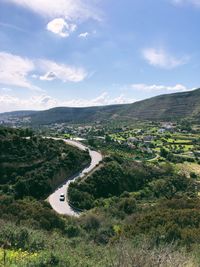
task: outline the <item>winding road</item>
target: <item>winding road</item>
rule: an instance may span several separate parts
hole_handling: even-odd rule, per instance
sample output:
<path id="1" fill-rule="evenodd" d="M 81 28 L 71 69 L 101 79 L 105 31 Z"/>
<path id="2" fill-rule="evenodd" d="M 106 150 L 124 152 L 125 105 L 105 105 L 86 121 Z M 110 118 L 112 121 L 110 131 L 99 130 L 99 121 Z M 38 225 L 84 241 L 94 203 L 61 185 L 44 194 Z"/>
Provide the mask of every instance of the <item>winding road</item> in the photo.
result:
<path id="1" fill-rule="evenodd" d="M 69 204 L 67 195 L 69 184 L 74 181 L 80 177 L 83 177 L 91 171 L 99 164 L 103 157 L 100 153 L 89 149 L 87 147 L 80 143 L 76 141 L 66 139 L 62 139 L 65 143 L 76 147 L 80 149 L 80 150 L 84 150 L 88 149 L 89 150 L 89 154 L 91 158 L 91 162 L 90 165 L 80 172 L 71 177 L 67 179 L 67 181 L 57 188 L 57 190 L 48 197 L 48 200 L 51 206 L 57 213 L 65 215 L 74 216 L 78 217 L 79 216 L 79 212 L 73 210 Z M 59 200 L 61 194 L 63 194 L 66 196 L 65 201 L 60 201 L 60 198 Z"/>

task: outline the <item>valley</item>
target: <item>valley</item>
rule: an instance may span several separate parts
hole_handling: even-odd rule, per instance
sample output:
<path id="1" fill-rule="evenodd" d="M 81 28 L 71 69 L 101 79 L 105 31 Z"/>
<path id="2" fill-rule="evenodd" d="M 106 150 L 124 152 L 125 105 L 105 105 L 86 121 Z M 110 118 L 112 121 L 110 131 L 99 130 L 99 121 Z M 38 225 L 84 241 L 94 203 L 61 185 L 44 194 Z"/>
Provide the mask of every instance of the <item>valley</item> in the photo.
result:
<path id="1" fill-rule="evenodd" d="M 0 218 L 1 230 L 0 241 L 1 245 L 0 258 L 5 258 L 6 266 L 18 262 L 17 266 L 29 266 L 31 261 L 35 267 L 43 264 L 63 266 L 70 261 L 70 267 L 81 261 L 82 266 L 94 266 L 94 262 L 99 261 L 95 266 L 110 266 L 113 260 L 118 261 L 120 256 L 134 264 L 135 260 L 131 256 L 132 252 L 139 254 L 142 249 L 148 255 L 161 255 L 157 248 L 162 248 L 164 258 L 165 253 L 169 253 L 169 259 L 174 256 L 174 264 L 183 264 L 182 260 L 188 264 L 198 267 L 199 257 L 197 256 L 198 250 L 200 219 L 199 214 L 200 196 L 200 128 L 197 122 L 182 120 L 176 122 L 172 121 L 124 123 L 70 125 L 63 123 L 42 126 L 33 130 L 20 127 L 19 129 L 0 127 L 1 141 L 1 175 Z M 119 253 L 118 248 L 121 243 L 128 255 Z M 74 255 L 70 248 L 73 243 L 76 251 L 80 256 Z M 149 250 L 141 244 L 145 241 L 152 248 Z M 60 251 L 60 246 L 69 251 L 67 255 Z M 151 260 L 154 267 L 157 256 Z M 87 257 L 88 250 L 92 258 Z M 140 261 L 146 261 L 142 255 Z M 46 200 L 48 196 L 49 204 Z"/>
<path id="2" fill-rule="evenodd" d="M 91 158 L 91 161 L 89 165 L 78 173 L 69 178 L 68 179 L 68 180 L 58 187 L 55 192 L 51 194 L 48 198 L 48 200 L 51 206 L 57 213 L 72 216 L 79 216 L 79 212 L 72 208 L 70 205 L 68 197 L 68 189 L 71 182 L 73 182 L 80 177 L 82 179 L 92 171 L 98 166 L 102 159 L 102 155 L 98 152 L 90 150 L 88 150 Z M 88 148 L 77 142 L 69 140 L 63 139 L 65 143 L 73 146 L 76 147 L 81 150 L 86 151 Z M 64 194 L 65 198 L 63 202 L 60 201 L 60 194 Z"/>
<path id="3" fill-rule="evenodd" d="M 60 121 L 30 127 L 30 121 L 23 117 L 13 118 L 13 112 L 8 121 L 1 122 L 0 131 L 0 227 L 0 261 L 6 266 L 13 264 L 20 267 L 31 266 L 92 266 L 119 266 L 119 261 L 128 262 L 130 267 L 139 262 L 139 266 L 143 266 L 151 256 L 151 266 L 156 266 L 157 258 L 162 257 L 163 261 L 161 266 L 199 266 L 200 262 L 199 254 L 200 230 L 200 125 L 197 118 L 180 118 L 176 120 L 148 120 L 121 120 L 77 122 L 72 123 Z M 17 116 L 32 115 L 38 114 L 20 112 Z M 106 107 L 107 111 L 112 112 L 116 107 Z"/>

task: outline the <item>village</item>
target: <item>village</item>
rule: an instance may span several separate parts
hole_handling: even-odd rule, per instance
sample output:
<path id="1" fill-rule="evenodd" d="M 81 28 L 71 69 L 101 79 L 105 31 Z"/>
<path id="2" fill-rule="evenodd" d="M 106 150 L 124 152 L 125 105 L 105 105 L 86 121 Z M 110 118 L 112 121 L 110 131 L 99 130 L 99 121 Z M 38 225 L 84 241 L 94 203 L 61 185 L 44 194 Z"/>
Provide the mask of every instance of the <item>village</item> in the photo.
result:
<path id="1" fill-rule="evenodd" d="M 200 130 L 199 125 L 192 125 L 192 127 L 186 122 L 175 123 L 173 122 L 145 122 L 128 126 L 124 125 L 103 125 L 98 122 L 94 124 L 82 125 L 68 125 L 64 123 L 45 126 L 41 129 L 45 134 L 49 134 L 75 140 L 80 141 L 95 148 L 100 150 L 106 154 L 118 154 L 130 160 L 144 160 L 157 161 L 168 160 L 176 163 L 185 161 L 192 162 L 200 162 Z"/>
<path id="2" fill-rule="evenodd" d="M 200 162 L 200 126 L 184 121 L 179 122 L 172 122 L 168 121 L 158 122 L 139 122 L 129 125 L 117 123 L 104 124 L 99 121 L 89 124 L 79 124 L 57 123 L 35 127 L 36 132 L 43 135 L 49 135 L 57 137 L 63 137 L 67 139 L 73 139 L 84 143 L 102 151 L 106 154 L 118 154 L 130 160 L 140 160 L 157 161 L 168 160 L 177 163 L 185 161 L 192 162 Z M 2 125 L 8 125 L 14 127 L 26 127 L 29 122 L 28 117 L 21 120 L 11 116 L 3 119 L 1 122 Z"/>

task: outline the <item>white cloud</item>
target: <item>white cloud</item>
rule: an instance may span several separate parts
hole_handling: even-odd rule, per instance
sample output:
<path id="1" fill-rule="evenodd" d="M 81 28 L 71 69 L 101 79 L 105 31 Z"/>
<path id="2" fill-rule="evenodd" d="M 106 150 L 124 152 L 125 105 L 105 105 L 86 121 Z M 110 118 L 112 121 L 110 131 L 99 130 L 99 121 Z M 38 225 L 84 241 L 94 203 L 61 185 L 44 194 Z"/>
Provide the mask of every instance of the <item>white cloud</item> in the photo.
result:
<path id="1" fill-rule="evenodd" d="M 81 33 L 80 32 L 79 37 L 84 39 L 88 37 L 89 35 L 89 33 L 87 32 L 83 32 L 85 33 Z"/>
<path id="2" fill-rule="evenodd" d="M 200 0 L 172 0 L 172 4 L 173 3 L 177 5 L 185 5 L 190 4 L 195 6 L 200 7 Z"/>
<path id="3" fill-rule="evenodd" d="M 181 84 L 177 84 L 174 86 L 157 85 L 138 84 L 132 84 L 131 87 L 133 89 L 141 91 L 154 92 L 158 93 L 159 92 L 181 92 L 188 91 L 193 89 L 195 88 L 189 88 Z"/>
<path id="4" fill-rule="evenodd" d="M 0 91 L 6 93 L 13 91 L 12 90 L 12 89 L 5 87 L 1 88 L 0 87 Z"/>
<path id="5" fill-rule="evenodd" d="M 70 33 L 74 32 L 76 30 L 77 26 L 74 24 L 70 24 L 66 22 L 63 18 L 58 18 L 54 19 L 47 24 L 47 29 L 55 34 L 59 35 L 59 36 L 64 38 L 65 37 L 69 37 Z"/>
<path id="6" fill-rule="evenodd" d="M 39 77 L 40 80 L 47 81 L 51 81 L 56 79 L 57 77 L 55 73 L 53 72 L 48 72 L 44 75 Z"/>
<path id="7" fill-rule="evenodd" d="M 98 97 L 91 100 L 79 100 L 79 104 L 78 101 L 76 104 L 79 106 L 93 106 L 106 105 L 110 105 L 121 104 L 130 103 L 136 101 L 133 99 L 127 98 L 122 94 L 119 96 L 115 98 L 110 97 L 108 93 L 109 92 L 105 92 L 98 96 Z"/>
<path id="8" fill-rule="evenodd" d="M 47 108 L 52 107 L 56 104 L 54 99 L 48 96 L 44 95 L 39 96 L 35 96 L 25 99 L 23 99 L 13 95 L 3 94 L 1 95 L 0 96 L 0 112 L 3 112 L 17 110 L 28 110 L 32 109 L 36 110 L 39 109 L 43 109 Z"/>
<path id="9" fill-rule="evenodd" d="M 114 104 L 122 104 L 127 103 L 134 102 L 134 100 L 127 99 L 124 95 L 120 95 L 119 97 L 114 98 L 110 97 L 108 93 L 104 91 L 104 93 L 97 97 L 89 100 L 87 99 L 78 99 L 64 100 L 62 101 L 52 97 L 48 95 L 41 95 L 33 96 L 29 98 L 25 99 L 20 98 L 13 95 L 4 94 L 0 94 L 0 112 L 3 112 L 17 110 L 31 110 L 29 109 L 37 110 L 41 110 L 60 106 L 71 107 L 79 107 L 96 106 Z"/>
<path id="10" fill-rule="evenodd" d="M 56 79 L 61 80 L 64 82 L 79 82 L 84 80 L 87 76 L 87 72 L 82 68 L 78 68 L 76 67 L 58 63 L 48 60 L 43 59 L 43 60 L 38 59 L 32 60 L 8 53 L 4 52 L 0 52 L 0 84 L 8 85 L 18 87 L 27 88 L 31 90 L 39 91 L 43 91 L 42 89 L 34 85 L 30 80 L 30 78 L 38 79 L 42 80 L 51 81 Z M 38 72 L 36 73 L 32 72 Z M 37 74 L 40 73 L 40 75 Z"/>
<path id="11" fill-rule="evenodd" d="M 177 58 L 172 55 L 169 54 L 169 53 L 162 49 L 149 48 L 142 50 L 142 54 L 145 60 L 151 65 L 158 67 L 167 69 L 171 69 L 179 66 L 184 64 L 188 61 L 188 57 L 181 58 Z"/>
<path id="12" fill-rule="evenodd" d="M 34 79 L 38 79 L 39 78 L 37 74 L 35 74 L 35 73 L 30 76 Z"/>
<path id="13" fill-rule="evenodd" d="M 69 37 L 70 33 L 76 30 L 78 24 L 86 20 L 91 19 L 98 21 L 102 21 L 102 15 L 100 11 L 95 4 L 98 1 L 84 0 L 2 0 L 5 1 L 10 2 L 14 4 L 30 10 L 31 11 L 47 19 L 51 19 L 45 28 L 50 31 L 62 37 Z"/>
<path id="14" fill-rule="evenodd" d="M 43 80 L 48 80 L 50 81 L 55 79 L 59 79 L 63 81 L 64 82 L 69 82 L 67 81 L 74 82 L 78 82 L 82 81 L 87 77 L 87 73 L 83 68 L 79 68 L 73 67 L 63 64 L 59 64 L 55 62 L 48 60 L 39 60 L 38 62 L 38 66 L 41 71 L 45 72 L 45 75 L 41 76 L 40 79 Z"/>
<path id="15" fill-rule="evenodd" d="M 90 3 L 93 1 L 79 0 L 7 0 L 5 1 L 10 2 L 28 9 L 42 16 L 52 18 L 62 17 L 67 19 L 71 21 L 76 20 L 83 20 L 91 18 L 96 20 L 100 20 L 100 18 L 99 11 Z"/>
<path id="16" fill-rule="evenodd" d="M 39 88 L 33 85 L 28 81 L 28 77 L 30 73 L 34 70 L 35 67 L 33 62 L 29 59 L 18 56 L 8 53 L 4 52 L 0 52 L 0 84 L 12 85 L 15 86 L 27 88 L 33 90 L 40 90 Z"/>

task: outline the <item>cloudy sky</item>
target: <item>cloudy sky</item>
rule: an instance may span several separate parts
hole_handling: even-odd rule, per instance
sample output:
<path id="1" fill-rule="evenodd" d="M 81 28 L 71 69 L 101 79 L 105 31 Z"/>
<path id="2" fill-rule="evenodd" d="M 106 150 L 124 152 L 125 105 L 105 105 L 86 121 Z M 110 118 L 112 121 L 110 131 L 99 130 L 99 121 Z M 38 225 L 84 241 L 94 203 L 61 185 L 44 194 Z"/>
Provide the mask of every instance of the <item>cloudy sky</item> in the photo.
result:
<path id="1" fill-rule="evenodd" d="M 132 102 L 160 94 L 185 91 L 199 87 L 200 77 L 200 32 L 199 28 L 200 22 L 200 0 L 84 0 L 0 0 L 0 112 L 24 109 L 45 109 L 57 106 L 81 106 L 102 105 Z"/>

